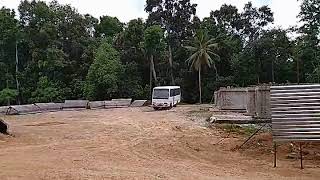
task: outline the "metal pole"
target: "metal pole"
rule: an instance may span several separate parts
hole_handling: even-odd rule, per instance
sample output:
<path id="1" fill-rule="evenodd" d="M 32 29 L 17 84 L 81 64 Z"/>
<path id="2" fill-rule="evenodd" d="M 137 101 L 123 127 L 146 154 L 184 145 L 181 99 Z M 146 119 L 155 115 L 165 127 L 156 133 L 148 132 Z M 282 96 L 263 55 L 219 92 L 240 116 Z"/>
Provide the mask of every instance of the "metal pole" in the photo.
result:
<path id="1" fill-rule="evenodd" d="M 275 169 L 277 165 L 277 161 L 276 163 L 277 159 L 277 145 L 275 141 L 274 144 L 274 167 Z"/>
<path id="2" fill-rule="evenodd" d="M 300 149 L 299 147 L 300 151 L 300 161 L 301 169 L 305 169 L 303 167 L 303 157 L 302 148 L 302 144 L 300 141 Z"/>
<path id="3" fill-rule="evenodd" d="M 260 131 L 262 131 L 260 130 L 268 124 L 265 124 L 262 126 L 257 130 L 248 138 L 247 139 L 241 146 L 240 145 L 238 149 L 240 149 L 250 140 Z"/>

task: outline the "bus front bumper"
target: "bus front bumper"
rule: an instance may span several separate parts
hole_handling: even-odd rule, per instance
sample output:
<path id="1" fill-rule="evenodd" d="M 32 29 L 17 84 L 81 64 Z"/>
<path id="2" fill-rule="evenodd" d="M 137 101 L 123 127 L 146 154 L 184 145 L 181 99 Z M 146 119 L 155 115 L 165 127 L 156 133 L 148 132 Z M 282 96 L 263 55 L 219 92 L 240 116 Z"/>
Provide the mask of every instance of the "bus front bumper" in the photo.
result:
<path id="1" fill-rule="evenodd" d="M 152 103 L 152 106 L 155 107 L 161 108 L 164 107 L 170 107 L 170 104 L 168 103 Z"/>

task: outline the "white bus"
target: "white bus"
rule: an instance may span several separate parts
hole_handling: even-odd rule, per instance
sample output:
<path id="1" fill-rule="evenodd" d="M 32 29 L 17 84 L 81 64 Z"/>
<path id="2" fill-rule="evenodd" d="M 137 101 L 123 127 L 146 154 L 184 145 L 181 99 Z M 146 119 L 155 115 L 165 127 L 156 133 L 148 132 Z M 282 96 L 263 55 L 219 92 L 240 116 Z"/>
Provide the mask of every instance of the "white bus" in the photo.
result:
<path id="1" fill-rule="evenodd" d="M 164 108 L 168 108 L 175 107 L 181 100 L 181 90 L 179 86 L 163 86 L 161 87 L 156 87 L 153 89 L 152 100 L 152 105 L 155 110 L 158 110 Z"/>

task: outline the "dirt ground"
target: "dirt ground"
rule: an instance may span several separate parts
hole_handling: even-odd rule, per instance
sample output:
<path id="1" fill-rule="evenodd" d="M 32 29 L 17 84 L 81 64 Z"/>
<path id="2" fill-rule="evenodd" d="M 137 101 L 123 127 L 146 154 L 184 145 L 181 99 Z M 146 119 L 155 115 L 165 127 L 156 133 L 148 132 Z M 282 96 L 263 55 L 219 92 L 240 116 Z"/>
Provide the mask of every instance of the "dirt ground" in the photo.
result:
<path id="1" fill-rule="evenodd" d="M 138 108 L 51 112 L 51 113 L 6 117 L 6 121 L 10 124 L 10 130 L 16 137 L 7 137 L 0 134 L 0 174 L 1 180 L 12 179 L 93 179 L 235 179 L 320 179 L 320 160 L 316 159 L 316 154 L 304 161 L 306 170 L 299 170 L 300 164 L 299 160 L 286 158 L 287 148 L 280 148 L 278 163 L 278 168 L 273 168 L 272 142 L 270 134 L 265 133 L 258 136 L 241 150 L 233 150 L 244 141 L 247 136 L 225 132 L 219 128 L 205 126 L 204 119 L 196 119 L 190 112 L 195 111 L 195 107 L 181 106 L 168 111 L 154 111 L 148 107 Z"/>

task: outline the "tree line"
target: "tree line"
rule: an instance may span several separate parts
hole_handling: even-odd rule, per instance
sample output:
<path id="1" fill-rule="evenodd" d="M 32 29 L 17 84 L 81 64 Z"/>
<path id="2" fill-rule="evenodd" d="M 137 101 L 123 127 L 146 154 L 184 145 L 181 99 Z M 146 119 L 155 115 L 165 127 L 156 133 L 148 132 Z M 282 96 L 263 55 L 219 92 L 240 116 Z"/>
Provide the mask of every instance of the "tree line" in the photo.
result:
<path id="1" fill-rule="evenodd" d="M 0 105 L 33 103 L 38 102 L 60 102 L 66 99 L 80 99 L 101 100 L 130 97 L 136 99 L 149 99 L 152 87 L 162 85 L 181 85 L 184 102 L 194 103 L 198 101 L 200 96 L 203 101 L 208 102 L 212 100 L 213 92 L 223 86 L 246 86 L 267 83 L 283 84 L 288 83 L 320 83 L 320 0 L 301 0 L 301 10 L 298 17 L 301 25 L 287 29 L 273 28 L 274 19 L 272 10 L 267 6 L 255 7 L 249 1 L 241 11 L 234 6 L 225 4 L 217 10 L 211 12 L 209 17 L 198 19 L 196 12 L 197 5 L 187 0 L 146 0 L 145 10 L 149 15 L 147 19 L 134 19 L 126 23 L 119 21 L 117 17 L 102 16 L 98 19 L 88 14 L 80 14 L 73 6 L 60 4 L 55 0 L 49 3 L 32 0 L 22 0 L 18 8 L 19 13 L 5 7 L 0 8 Z M 294 33 L 294 38 L 290 37 Z"/>

